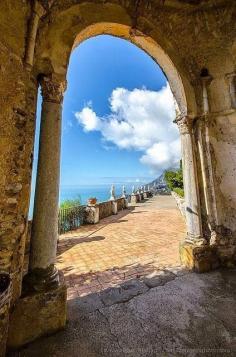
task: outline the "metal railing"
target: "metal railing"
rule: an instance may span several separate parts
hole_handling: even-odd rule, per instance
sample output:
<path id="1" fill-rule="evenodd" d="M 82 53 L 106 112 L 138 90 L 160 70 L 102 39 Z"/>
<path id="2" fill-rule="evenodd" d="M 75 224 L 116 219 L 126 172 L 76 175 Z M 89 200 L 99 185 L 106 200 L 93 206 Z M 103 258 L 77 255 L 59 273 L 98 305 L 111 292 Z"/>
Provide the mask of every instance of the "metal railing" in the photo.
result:
<path id="1" fill-rule="evenodd" d="M 82 223 L 83 225 L 85 210 L 86 205 L 79 205 L 79 206 L 67 208 L 62 208 L 59 210 L 58 229 L 59 234 L 62 234 L 69 231 L 77 229 Z"/>

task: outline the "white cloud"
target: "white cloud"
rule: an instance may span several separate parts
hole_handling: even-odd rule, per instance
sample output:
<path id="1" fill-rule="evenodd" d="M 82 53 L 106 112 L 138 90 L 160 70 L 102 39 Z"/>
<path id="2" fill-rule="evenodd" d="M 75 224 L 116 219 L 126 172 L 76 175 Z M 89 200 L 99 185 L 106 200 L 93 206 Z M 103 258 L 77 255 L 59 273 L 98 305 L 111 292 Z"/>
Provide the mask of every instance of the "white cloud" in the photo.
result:
<path id="1" fill-rule="evenodd" d="M 171 167 L 176 167 L 179 165 L 180 155 L 180 140 L 178 139 L 174 141 L 169 143 L 164 142 L 160 142 L 155 144 L 148 149 L 147 149 L 145 154 L 140 158 L 141 163 L 145 164 L 152 168 L 153 172 L 157 172 L 161 169 L 162 171 Z"/>
<path id="2" fill-rule="evenodd" d="M 77 111 L 75 114 L 76 117 L 83 126 L 84 127 L 84 131 L 89 132 L 87 131 L 99 130 L 100 123 L 100 119 L 99 119 L 94 111 L 89 107 L 84 107 L 82 111 L 78 113 Z"/>
<path id="3" fill-rule="evenodd" d="M 124 88 L 118 88 L 114 89 L 109 99 L 111 112 L 107 117 L 99 117 L 93 110 L 91 104 L 83 108 L 82 112 L 77 112 L 75 115 L 78 121 L 83 127 L 84 131 L 100 131 L 103 137 L 103 141 L 112 143 L 122 149 L 130 149 L 143 151 L 140 161 L 150 167 L 153 172 L 159 172 L 170 167 L 177 166 L 180 158 L 180 151 L 179 136 L 177 128 L 173 121 L 175 117 L 175 112 L 174 99 L 168 85 L 157 92 L 151 91 L 144 89 L 134 89 L 132 92 Z"/>

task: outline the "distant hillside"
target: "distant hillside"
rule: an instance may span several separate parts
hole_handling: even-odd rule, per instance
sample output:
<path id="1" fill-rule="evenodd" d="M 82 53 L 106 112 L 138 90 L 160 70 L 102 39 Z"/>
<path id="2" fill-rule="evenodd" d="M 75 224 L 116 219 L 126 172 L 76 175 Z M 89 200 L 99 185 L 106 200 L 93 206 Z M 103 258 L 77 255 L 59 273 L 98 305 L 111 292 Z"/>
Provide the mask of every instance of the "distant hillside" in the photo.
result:
<path id="1" fill-rule="evenodd" d="M 163 185 L 163 184 L 166 185 L 166 182 L 164 177 L 165 175 L 165 170 L 160 176 L 148 184 L 148 185 L 152 187 L 154 186 Z M 178 169 L 176 168 L 169 168 L 168 171 L 175 171 Z"/>
<path id="2" fill-rule="evenodd" d="M 164 177 L 164 171 L 160 176 L 148 184 L 151 186 L 151 187 L 155 185 L 155 186 L 161 184 L 166 184 Z"/>

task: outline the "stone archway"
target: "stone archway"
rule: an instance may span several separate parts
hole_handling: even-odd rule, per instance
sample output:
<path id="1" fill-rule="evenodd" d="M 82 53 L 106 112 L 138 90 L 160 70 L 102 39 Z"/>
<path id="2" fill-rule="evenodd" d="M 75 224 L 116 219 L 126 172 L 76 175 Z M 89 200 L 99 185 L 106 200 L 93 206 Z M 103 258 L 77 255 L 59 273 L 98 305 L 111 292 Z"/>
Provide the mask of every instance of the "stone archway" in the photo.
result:
<path id="1" fill-rule="evenodd" d="M 60 157 L 61 116 L 63 96 L 66 86 L 65 75 L 54 71 L 48 73 L 40 73 L 36 76 L 41 86 L 43 100 L 41 118 L 40 141 L 34 212 L 31 241 L 31 247 L 28 273 L 25 277 L 24 284 L 30 292 L 41 292 L 54 290 L 55 294 L 54 304 L 58 309 L 58 317 L 61 313 L 63 304 L 61 298 L 64 293 L 64 286 L 55 267 L 57 241 L 58 233 L 58 205 Z M 180 130 L 182 144 L 185 196 L 187 207 L 186 215 L 187 227 L 187 244 L 195 245 L 196 241 L 199 245 L 203 243 L 200 212 L 195 150 L 194 146 L 193 125 L 194 112 L 196 106 L 192 89 L 188 92 L 190 85 L 186 79 L 183 81 L 172 61 L 159 45 L 155 41 L 139 32 L 133 33 L 131 27 L 109 23 L 99 23 L 95 25 L 89 26 L 76 36 L 73 47 L 78 45 L 87 38 L 104 33 L 125 38 L 144 50 L 162 67 L 169 81 L 179 107 L 179 115 L 176 120 Z M 53 320 L 55 324 L 61 327 L 61 320 Z M 188 105 L 187 97 L 191 98 Z M 63 65 L 67 69 L 67 62 Z M 50 324 L 46 329 L 50 328 Z"/>
<path id="2" fill-rule="evenodd" d="M 38 78 L 42 88 L 43 99 L 38 171 L 35 200 L 34 216 L 32 230 L 32 238 L 29 271 L 26 281 L 36 289 L 39 283 L 40 287 L 43 281 L 50 286 L 58 283 L 58 275 L 54 268 L 54 264 L 56 256 L 57 228 L 57 215 L 59 183 L 60 149 L 60 135 L 61 107 L 65 85 L 65 77 L 68 63 L 67 56 L 61 57 L 55 64 L 53 55 L 51 61 L 56 68 L 65 68 L 64 75 L 56 72 L 38 74 Z M 176 122 L 179 127 L 181 136 L 185 193 L 187 232 L 186 243 L 202 245 L 206 243 L 202 235 L 201 214 L 198 187 L 198 183 L 193 131 L 193 121 L 196 108 L 193 90 L 188 80 L 183 76 L 183 80 L 173 62 L 161 47 L 150 37 L 143 34 L 139 31 L 122 24 L 101 22 L 88 26 L 80 32 L 75 38 L 72 49 L 88 38 L 101 34 L 107 34 L 120 37 L 130 41 L 142 49 L 154 59 L 162 68 L 168 79 L 176 99 L 179 109 L 179 113 Z M 37 71 L 42 64 L 39 59 L 36 63 Z M 60 61 L 64 57 L 64 63 Z M 38 275 L 39 270 L 42 278 Z M 47 226 L 44 225 L 47 220 Z"/>
<path id="3" fill-rule="evenodd" d="M 225 77 L 235 78 L 235 63 L 232 59 L 234 32 L 226 30 L 225 15 L 228 20 L 227 25 L 233 21 L 232 4 L 225 5 L 223 1 L 213 7 L 208 3 L 176 0 L 172 2 L 152 1 L 132 1 L 122 0 L 77 2 L 71 0 L 57 2 L 35 1 L 32 10 L 27 2 L 20 8 L 17 4 L 11 15 L 5 5 L 4 10 L 9 18 L 18 21 L 13 31 L 19 30 L 19 42 L 15 41 L 12 32 L 8 42 L 3 26 L 1 47 L 2 51 L 1 57 L 7 64 L 3 83 L 9 84 L 8 78 L 14 78 L 13 83 L 17 91 L 17 97 L 12 96 L 12 84 L 4 87 L 4 95 L 11 94 L 3 104 L 7 114 L 6 125 L 4 120 L 4 139 L 1 152 L 1 159 L 5 171 L 1 185 L 3 208 L 7 213 L 4 231 L 2 271 L 10 271 L 13 278 L 13 292 L 11 299 L 14 303 L 20 295 L 23 264 L 24 239 L 27 228 L 27 202 L 29 197 L 31 168 L 29 163 L 32 147 L 37 81 L 40 81 L 43 88 L 44 106 L 43 114 L 46 134 L 57 125 L 57 135 L 53 143 L 59 150 L 60 117 L 62 97 L 69 57 L 73 47 L 84 39 L 100 33 L 107 33 L 125 38 L 142 48 L 161 65 L 168 78 L 180 108 L 181 116 L 177 119 L 182 135 L 185 163 L 185 190 L 188 196 L 189 235 L 185 247 L 187 251 L 186 265 L 199 270 L 209 270 L 222 263 L 235 261 L 235 199 L 229 190 L 225 196 L 225 188 L 228 181 L 227 171 L 230 166 L 231 184 L 235 177 L 230 160 L 235 152 L 235 105 L 235 81 L 230 82 L 230 91 Z M 58 276 L 54 269 L 56 229 L 55 221 L 57 204 L 58 156 L 50 158 L 55 168 L 51 192 L 48 198 L 55 208 L 49 213 L 51 233 L 49 237 L 41 231 L 32 245 L 31 253 L 32 269 L 37 268 L 36 285 L 40 282 L 50 289 L 51 284 L 58 284 Z M 201 239 L 202 233 L 201 216 L 203 215 L 211 230 L 206 236 L 208 244 L 200 247 L 205 241 Z M 206 66 L 213 77 L 200 78 L 201 69 Z M 231 150 L 226 147 L 223 158 L 221 148 L 227 141 Z M 199 179 L 204 175 L 199 199 Z M 48 142 L 44 148 L 47 155 L 51 143 Z M 220 193 L 214 188 L 210 193 L 212 185 L 220 187 Z M 46 193 L 39 192 L 39 199 L 45 197 Z M 23 16 L 17 18 L 17 11 L 22 11 Z M 49 180 L 48 176 L 41 176 L 42 181 Z M 5 188 L 5 181 L 13 183 Z M 213 34 L 211 42 L 205 41 Z M 210 207 L 212 197 L 214 208 Z M 27 34 L 27 23 L 29 19 L 29 26 Z M 46 159 L 42 151 L 42 160 Z M 18 165 L 18 157 L 22 163 Z M 207 206 L 206 212 L 202 209 Z"/>

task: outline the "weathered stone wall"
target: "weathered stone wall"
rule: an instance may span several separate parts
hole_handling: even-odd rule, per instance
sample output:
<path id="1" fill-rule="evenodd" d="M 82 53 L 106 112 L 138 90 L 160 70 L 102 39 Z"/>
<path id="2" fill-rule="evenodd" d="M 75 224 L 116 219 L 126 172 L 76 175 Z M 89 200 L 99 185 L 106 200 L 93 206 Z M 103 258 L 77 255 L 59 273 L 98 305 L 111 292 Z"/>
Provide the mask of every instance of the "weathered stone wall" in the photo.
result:
<path id="1" fill-rule="evenodd" d="M 27 221 L 32 163 L 32 150 L 33 146 L 37 84 L 33 77 L 26 71 L 23 63 L 25 43 L 25 39 L 27 31 L 27 23 L 29 12 L 29 7 L 23 0 L 17 3 L 13 1 L 7 1 L 1 6 L 0 29 L 1 34 L 0 39 L 0 72 L 1 76 L 0 91 L 0 105 L 1 109 L 0 118 L 0 163 L 0 234 L 1 238 L 0 243 L 0 270 L 10 272 L 13 282 L 13 300 L 20 295 L 21 285 L 21 278 L 25 240 L 25 236 L 27 229 Z"/>

